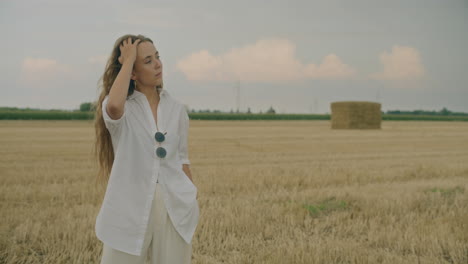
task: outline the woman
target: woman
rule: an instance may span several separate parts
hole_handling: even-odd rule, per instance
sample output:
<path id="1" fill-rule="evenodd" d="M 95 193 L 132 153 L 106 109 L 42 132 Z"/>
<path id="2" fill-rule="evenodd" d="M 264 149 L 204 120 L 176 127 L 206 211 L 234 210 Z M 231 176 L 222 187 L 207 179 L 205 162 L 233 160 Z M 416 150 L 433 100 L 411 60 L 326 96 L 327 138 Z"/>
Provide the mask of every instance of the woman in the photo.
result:
<path id="1" fill-rule="evenodd" d="M 188 160 L 188 136 L 189 120 L 187 112 L 183 104 L 171 97 L 163 87 L 162 74 L 162 64 L 152 40 L 141 35 L 125 35 L 117 40 L 102 77 L 103 88 L 97 103 L 95 124 L 96 132 L 95 152 L 99 161 L 99 169 L 98 178 L 103 182 L 108 181 L 103 202 L 96 220 L 95 230 L 97 238 L 103 242 L 103 251 L 101 263 L 143 263 L 148 260 L 152 263 L 191 264 L 192 245 L 191 241 L 198 222 L 199 212 L 197 197 L 197 188 L 193 183 Z"/>

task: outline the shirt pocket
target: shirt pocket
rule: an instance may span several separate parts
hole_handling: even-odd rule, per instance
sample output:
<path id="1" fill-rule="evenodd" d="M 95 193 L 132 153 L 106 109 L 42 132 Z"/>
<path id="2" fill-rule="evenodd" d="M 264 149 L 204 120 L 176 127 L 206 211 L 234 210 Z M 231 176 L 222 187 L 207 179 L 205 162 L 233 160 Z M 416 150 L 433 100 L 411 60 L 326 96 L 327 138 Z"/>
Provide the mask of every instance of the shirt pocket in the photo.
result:
<path id="1" fill-rule="evenodd" d="M 187 175 L 181 167 L 178 168 L 180 168 L 179 170 L 181 177 L 183 177 L 185 182 L 187 183 L 196 193 L 198 188 L 197 187 Z"/>

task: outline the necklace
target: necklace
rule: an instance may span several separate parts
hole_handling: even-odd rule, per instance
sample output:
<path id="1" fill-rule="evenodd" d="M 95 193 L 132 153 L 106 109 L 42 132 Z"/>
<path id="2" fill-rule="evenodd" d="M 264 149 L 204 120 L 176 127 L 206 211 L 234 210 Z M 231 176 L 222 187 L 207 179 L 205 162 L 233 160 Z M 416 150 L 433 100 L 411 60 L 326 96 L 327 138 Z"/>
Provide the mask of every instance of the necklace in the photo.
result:
<path id="1" fill-rule="evenodd" d="M 154 136 L 155 140 L 159 143 L 159 147 L 156 150 L 156 155 L 161 158 L 163 158 L 166 156 L 167 152 L 165 148 L 160 146 L 163 141 L 165 140 L 165 135 L 167 134 L 167 130 L 164 134 L 161 132 L 159 130 L 157 122 L 159 120 L 158 115 L 161 102 L 161 98 L 160 97 L 156 111 L 156 118 L 155 123 L 157 130 L 157 131 Z"/>

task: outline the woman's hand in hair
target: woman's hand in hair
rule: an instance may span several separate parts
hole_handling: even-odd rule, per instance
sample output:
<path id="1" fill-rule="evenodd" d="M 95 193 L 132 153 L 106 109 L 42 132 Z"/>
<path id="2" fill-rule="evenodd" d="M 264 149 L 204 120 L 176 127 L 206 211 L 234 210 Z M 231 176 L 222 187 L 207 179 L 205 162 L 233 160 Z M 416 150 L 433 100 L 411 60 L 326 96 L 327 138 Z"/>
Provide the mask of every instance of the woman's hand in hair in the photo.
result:
<path id="1" fill-rule="evenodd" d="M 121 54 L 118 59 L 120 63 L 120 64 L 124 64 L 127 61 L 131 62 L 132 66 L 133 65 L 136 59 L 137 55 L 137 47 L 138 43 L 142 40 L 138 39 L 136 39 L 132 44 L 132 40 L 130 36 L 129 38 L 125 40 L 121 43 L 119 49 L 120 47 Z"/>

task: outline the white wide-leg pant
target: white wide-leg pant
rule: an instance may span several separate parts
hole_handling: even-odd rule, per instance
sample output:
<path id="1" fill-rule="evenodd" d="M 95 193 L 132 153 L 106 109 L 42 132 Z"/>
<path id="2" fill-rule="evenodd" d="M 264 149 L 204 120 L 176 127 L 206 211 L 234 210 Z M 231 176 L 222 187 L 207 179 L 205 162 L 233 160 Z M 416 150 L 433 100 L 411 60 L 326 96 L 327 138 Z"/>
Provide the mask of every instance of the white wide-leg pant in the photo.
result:
<path id="1" fill-rule="evenodd" d="M 161 187 L 161 183 L 156 183 L 156 187 L 148 229 L 144 239 L 151 239 L 148 249 L 144 250 L 143 256 L 137 256 L 113 249 L 104 244 L 103 247 L 103 252 L 100 264 L 191 264 L 192 243 L 187 244 L 175 229 L 171 221 L 164 204 Z"/>

